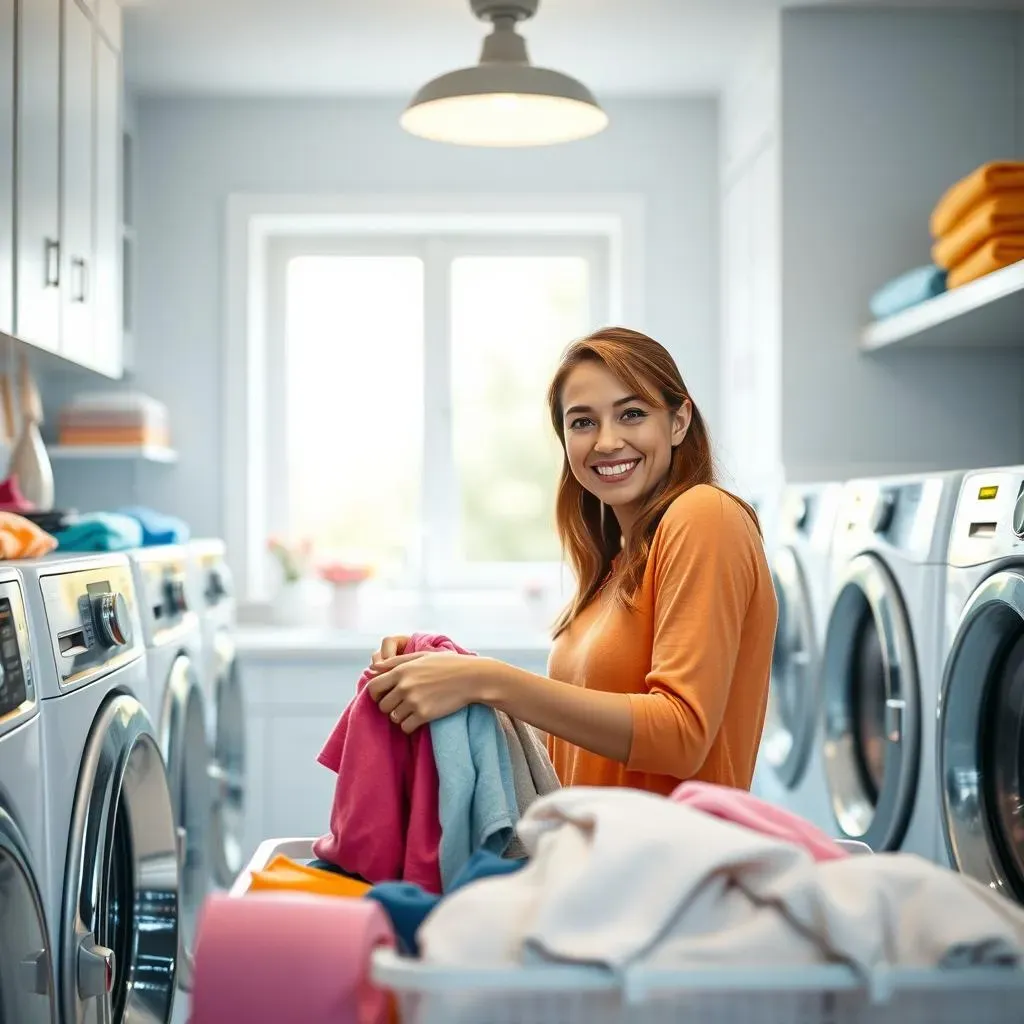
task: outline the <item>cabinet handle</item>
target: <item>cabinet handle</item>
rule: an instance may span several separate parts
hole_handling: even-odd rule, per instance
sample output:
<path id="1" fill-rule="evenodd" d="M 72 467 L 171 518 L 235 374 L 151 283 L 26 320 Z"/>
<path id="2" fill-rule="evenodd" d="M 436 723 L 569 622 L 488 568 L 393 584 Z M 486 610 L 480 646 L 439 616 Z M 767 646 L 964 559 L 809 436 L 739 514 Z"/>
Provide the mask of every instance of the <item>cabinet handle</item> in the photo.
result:
<path id="1" fill-rule="evenodd" d="M 88 282 L 86 261 L 80 257 L 72 257 L 71 262 L 73 277 L 77 274 L 77 288 L 73 288 L 71 302 L 85 303 L 87 296 L 87 286 Z"/>
<path id="2" fill-rule="evenodd" d="M 59 287 L 60 281 L 60 242 L 47 237 L 44 248 L 45 272 L 45 287 Z"/>

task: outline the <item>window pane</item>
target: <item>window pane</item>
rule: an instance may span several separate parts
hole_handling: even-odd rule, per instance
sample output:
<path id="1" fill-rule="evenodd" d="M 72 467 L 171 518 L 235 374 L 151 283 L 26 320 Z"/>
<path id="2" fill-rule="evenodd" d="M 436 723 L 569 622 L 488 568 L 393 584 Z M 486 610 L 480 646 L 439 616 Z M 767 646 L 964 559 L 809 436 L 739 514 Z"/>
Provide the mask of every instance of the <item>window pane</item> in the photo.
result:
<path id="1" fill-rule="evenodd" d="M 319 552 L 366 561 L 381 568 L 402 559 L 416 538 L 422 454 L 423 298 L 423 261 L 412 257 L 302 256 L 289 261 L 287 277 L 286 362 L 287 411 L 287 490 L 289 531 L 295 535 L 311 537 Z"/>
<path id="2" fill-rule="evenodd" d="M 575 257 L 460 257 L 452 265 L 452 330 L 453 434 L 460 493 L 463 557 L 470 561 L 552 561 L 561 557 L 554 525 L 554 500 L 562 455 L 546 409 L 546 391 L 562 351 L 570 341 L 590 330 L 588 261 Z"/>

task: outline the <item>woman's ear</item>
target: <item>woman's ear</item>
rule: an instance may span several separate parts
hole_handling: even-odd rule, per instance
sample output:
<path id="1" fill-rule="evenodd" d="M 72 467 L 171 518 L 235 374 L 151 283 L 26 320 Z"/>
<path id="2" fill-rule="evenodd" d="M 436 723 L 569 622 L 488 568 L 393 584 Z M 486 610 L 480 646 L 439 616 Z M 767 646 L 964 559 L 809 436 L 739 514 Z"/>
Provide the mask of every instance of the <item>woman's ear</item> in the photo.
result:
<path id="1" fill-rule="evenodd" d="M 671 444 L 673 448 L 677 447 L 683 440 L 689 428 L 692 417 L 692 404 L 689 399 L 685 399 L 679 409 L 672 413 L 671 433 Z"/>

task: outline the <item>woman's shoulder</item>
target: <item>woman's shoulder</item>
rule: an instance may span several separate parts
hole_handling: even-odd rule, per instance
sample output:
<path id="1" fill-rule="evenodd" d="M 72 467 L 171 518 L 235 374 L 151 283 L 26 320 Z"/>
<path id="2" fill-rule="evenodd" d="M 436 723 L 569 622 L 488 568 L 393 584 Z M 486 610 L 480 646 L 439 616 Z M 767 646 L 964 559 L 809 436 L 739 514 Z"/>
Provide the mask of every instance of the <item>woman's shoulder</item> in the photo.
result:
<path id="1" fill-rule="evenodd" d="M 673 533 L 698 531 L 706 535 L 708 531 L 723 532 L 727 534 L 757 534 L 757 526 L 746 506 L 732 494 L 716 486 L 708 484 L 698 484 L 676 497 L 666 510 L 659 524 L 657 532 Z"/>

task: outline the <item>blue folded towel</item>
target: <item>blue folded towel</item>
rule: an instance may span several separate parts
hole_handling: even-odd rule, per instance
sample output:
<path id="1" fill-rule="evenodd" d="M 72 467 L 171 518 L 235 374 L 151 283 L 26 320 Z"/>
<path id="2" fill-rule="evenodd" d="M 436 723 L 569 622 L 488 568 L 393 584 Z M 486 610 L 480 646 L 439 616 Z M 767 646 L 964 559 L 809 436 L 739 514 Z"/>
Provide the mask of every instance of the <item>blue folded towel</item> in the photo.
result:
<path id="1" fill-rule="evenodd" d="M 141 524 L 132 517 L 115 513 L 96 512 L 81 516 L 65 528 L 53 534 L 58 543 L 58 550 L 72 552 L 97 552 L 125 550 L 142 546 L 143 532 Z"/>
<path id="2" fill-rule="evenodd" d="M 869 304 L 872 313 L 877 320 L 893 315 L 938 295 L 946 291 L 946 271 L 933 264 L 929 264 L 908 271 L 896 277 L 877 290 L 871 298 Z"/>
<path id="3" fill-rule="evenodd" d="M 190 530 L 188 524 L 176 517 L 164 514 L 144 506 L 132 506 L 118 509 L 118 514 L 134 518 L 140 525 L 143 532 L 142 546 L 153 546 L 184 543 L 190 538 Z"/>

